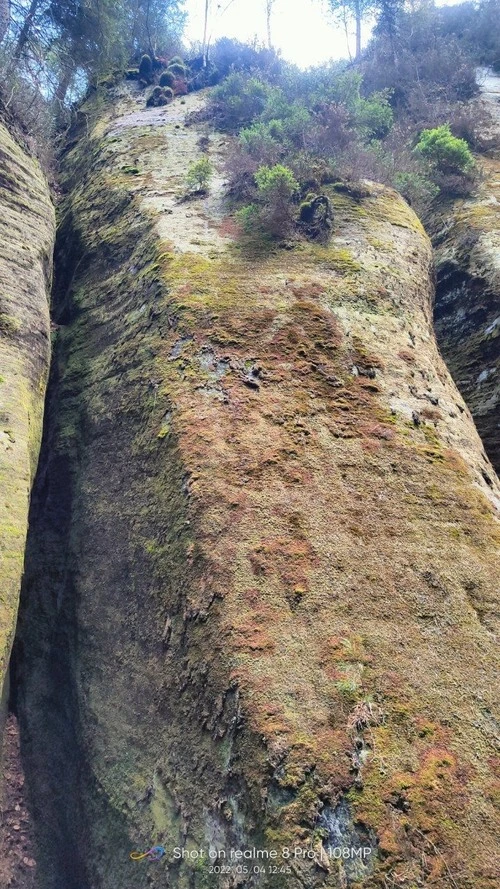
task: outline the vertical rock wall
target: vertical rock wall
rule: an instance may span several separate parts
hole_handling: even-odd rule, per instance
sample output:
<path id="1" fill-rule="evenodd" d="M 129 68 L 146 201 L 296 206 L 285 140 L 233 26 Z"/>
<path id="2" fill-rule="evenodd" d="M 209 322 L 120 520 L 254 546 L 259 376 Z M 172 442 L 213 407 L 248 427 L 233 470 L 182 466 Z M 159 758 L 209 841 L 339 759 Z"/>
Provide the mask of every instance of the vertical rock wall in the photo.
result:
<path id="1" fill-rule="evenodd" d="M 500 464 L 500 78 L 489 75 L 484 80 L 482 102 L 491 117 L 491 124 L 487 135 L 490 148 L 487 155 L 480 158 L 483 179 L 476 194 L 465 200 L 446 202 L 437 209 L 429 227 L 435 249 L 437 276 L 435 323 L 439 345 L 457 384 L 471 410 L 488 455 L 498 472 Z"/>
<path id="2" fill-rule="evenodd" d="M 198 97 L 146 112 L 142 95 L 120 88 L 83 106 L 81 134 L 67 150 L 60 246 L 59 325 L 47 435 L 34 505 L 18 651 L 25 760 L 36 806 L 42 889 L 111 889 L 140 886 L 204 889 L 217 886 L 316 887 L 414 885 L 493 889 L 493 801 L 493 635 L 499 571 L 498 483 L 463 401 L 438 353 L 432 330 L 432 253 L 418 220 L 396 193 L 373 185 L 356 195 L 331 189 L 336 231 L 328 247 L 303 243 L 289 250 L 250 252 L 233 241 L 234 222 L 223 208 L 220 171 L 207 198 L 179 202 L 187 163 L 200 156 L 200 128 L 184 124 Z M 210 869 L 207 851 L 300 848 L 305 855 L 278 861 L 278 870 Z M 167 850 L 161 862 L 131 861 L 129 852 L 161 843 Z M 220 169 L 224 141 L 212 136 L 208 154 Z M 368 848 L 364 860 L 327 851 Z M 174 847 L 205 855 L 176 859 Z"/>
<path id="3" fill-rule="evenodd" d="M 28 155 L 13 138 L 5 126 L 0 122 L 0 683 L 3 689 L 3 722 L 7 689 L 6 678 L 17 613 L 28 521 L 29 496 L 36 469 L 41 437 L 44 402 L 50 352 L 49 301 L 55 221 L 47 184 L 37 162 Z"/>

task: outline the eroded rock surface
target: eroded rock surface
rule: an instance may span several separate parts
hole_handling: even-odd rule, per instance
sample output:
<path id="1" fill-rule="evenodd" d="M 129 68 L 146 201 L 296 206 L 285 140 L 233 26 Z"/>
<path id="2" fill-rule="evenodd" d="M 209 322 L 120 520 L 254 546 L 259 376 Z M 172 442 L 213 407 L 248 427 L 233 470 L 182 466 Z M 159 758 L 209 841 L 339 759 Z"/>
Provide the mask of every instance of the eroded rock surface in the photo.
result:
<path id="1" fill-rule="evenodd" d="M 484 176 L 477 193 L 469 199 L 440 205 L 430 226 L 436 255 L 437 283 L 435 314 L 436 332 L 441 349 L 456 382 L 470 408 L 487 452 L 497 471 L 500 466 L 500 79 L 487 72 L 482 77 L 482 102 L 492 118 L 487 136 L 490 150 L 480 161 Z"/>
<path id="2" fill-rule="evenodd" d="M 50 350 L 49 327 L 49 294 L 54 236 L 54 213 L 46 183 L 38 164 L 26 154 L 0 121 L 0 682 L 4 701 L 7 691 L 5 682 L 15 626 L 23 565 L 30 490 L 36 469 L 41 436 L 44 400 Z"/>
<path id="3" fill-rule="evenodd" d="M 36 802 L 42 889 L 115 889 L 119 886 L 230 887 L 441 886 L 492 889 L 495 883 L 493 815 L 493 637 L 499 558 L 498 484 L 466 407 L 438 352 L 432 331 L 432 254 L 428 240 L 412 210 L 392 191 L 369 185 L 363 198 L 331 189 L 336 228 L 329 246 L 306 244 L 251 256 L 233 241 L 234 221 L 225 215 L 220 172 L 209 197 L 176 204 L 185 171 L 178 159 L 199 157 L 200 129 L 183 123 L 199 98 L 176 102 L 163 113 L 141 110 L 145 99 L 122 88 L 104 102 L 83 106 L 84 127 L 64 160 L 67 192 L 61 228 L 58 333 L 49 428 L 36 495 L 18 654 L 23 688 L 21 711 L 30 784 Z M 315 849 L 318 861 L 293 859 L 290 873 L 209 873 L 208 849 Z M 168 852 L 159 862 L 130 861 L 130 852 L 161 843 Z M 366 859 L 328 858 L 327 849 L 370 848 Z M 176 861 L 172 848 L 204 849 L 205 858 Z M 208 153 L 220 171 L 223 145 L 214 137 Z"/>

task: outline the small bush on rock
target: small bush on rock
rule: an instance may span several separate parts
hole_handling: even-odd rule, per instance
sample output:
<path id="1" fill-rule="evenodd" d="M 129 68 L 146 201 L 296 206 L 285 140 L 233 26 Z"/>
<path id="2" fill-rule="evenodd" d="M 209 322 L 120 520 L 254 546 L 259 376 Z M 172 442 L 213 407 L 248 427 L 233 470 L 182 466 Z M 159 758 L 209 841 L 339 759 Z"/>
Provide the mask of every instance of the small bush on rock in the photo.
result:
<path id="1" fill-rule="evenodd" d="M 176 62 L 174 63 L 171 62 L 168 67 L 167 72 L 169 72 L 175 77 L 186 77 L 186 69 L 184 65 Z"/>
<path id="2" fill-rule="evenodd" d="M 151 58 L 148 54 L 144 54 L 141 59 L 139 67 L 139 78 L 149 83 L 151 80 L 153 70 L 153 66 Z"/>
<path id="3" fill-rule="evenodd" d="M 146 103 L 146 107 L 157 107 L 166 105 L 170 103 L 174 97 L 174 91 L 169 87 L 164 87 L 156 86 L 153 90 Z"/>
<path id="4" fill-rule="evenodd" d="M 287 167 L 280 164 L 272 166 L 262 166 L 255 173 L 255 182 L 257 186 L 257 213 L 246 207 L 246 215 L 247 225 L 253 218 L 262 229 L 263 233 L 275 238 L 282 238 L 288 235 L 294 227 L 296 214 L 294 199 L 299 189 L 299 185 L 292 171 Z"/>
<path id="5" fill-rule="evenodd" d="M 327 239 L 330 233 L 333 222 L 333 214 L 331 205 L 327 196 L 323 194 L 308 193 L 300 205 L 299 210 L 299 222 L 304 232 L 311 238 L 323 239 Z"/>
<path id="6" fill-rule="evenodd" d="M 213 169 L 212 165 L 207 157 L 202 157 L 191 165 L 188 170 L 186 178 L 186 182 L 187 188 L 190 193 L 205 192 L 208 187 L 210 179 L 213 173 Z"/>
<path id="7" fill-rule="evenodd" d="M 398 190 L 411 206 L 417 209 L 427 205 L 440 191 L 439 186 L 421 174 L 413 172 L 397 172 L 393 178 L 394 187 Z"/>
<path id="8" fill-rule="evenodd" d="M 159 84 L 162 87 L 168 87 L 172 88 L 174 84 L 175 80 L 175 76 L 171 71 L 167 70 L 162 73 L 160 77 Z"/>

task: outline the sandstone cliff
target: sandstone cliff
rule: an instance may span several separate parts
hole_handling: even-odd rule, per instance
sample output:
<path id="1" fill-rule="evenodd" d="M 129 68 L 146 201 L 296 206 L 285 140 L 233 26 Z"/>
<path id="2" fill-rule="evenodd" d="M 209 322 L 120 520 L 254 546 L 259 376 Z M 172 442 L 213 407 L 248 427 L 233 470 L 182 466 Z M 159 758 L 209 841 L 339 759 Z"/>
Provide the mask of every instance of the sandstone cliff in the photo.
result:
<path id="1" fill-rule="evenodd" d="M 16 620 L 27 530 L 30 488 L 35 474 L 41 437 L 43 409 L 50 350 L 48 289 L 50 284 L 54 233 L 54 214 L 46 183 L 38 164 L 28 156 L 0 121 L 0 572 L 0 679 L 4 704 L 7 691 L 6 677 Z M 4 706 L 0 722 L 3 728 Z"/>
<path id="2" fill-rule="evenodd" d="M 130 886 L 219 887 L 392 886 L 493 887 L 493 794 L 492 675 L 494 608 L 499 572 L 499 486 L 465 405 L 438 352 L 432 330 L 433 271 L 431 246 L 417 218 L 397 194 L 373 184 L 362 197 L 331 188 L 336 227 L 329 246 L 308 245 L 251 256 L 233 240 L 234 224 L 224 209 L 221 173 L 207 198 L 178 202 L 187 163 L 199 156 L 200 130 L 184 121 L 202 100 L 194 95 L 163 110 L 143 110 L 144 99 L 122 87 L 105 99 L 100 95 L 82 108 L 82 127 L 66 155 L 57 294 L 59 328 L 42 470 L 36 490 L 18 652 L 26 763 L 38 829 L 41 889 L 113 889 Z M 206 857 L 176 862 L 171 849 L 239 849 L 252 846 L 279 850 L 289 846 L 316 852 L 317 861 L 293 859 L 290 873 L 212 874 Z M 168 850 L 160 862 L 131 862 L 129 852 L 160 843 Z M 326 848 L 369 848 L 365 859 L 327 858 Z M 212 136 L 209 154 L 220 170 L 224 140 Z"/>
<path id="3" fill-rule="evenodd" d="M 467 200 L 440 203 L 429 226 L 436 254 L 437 284 L 435 315 L 438 342 L 455 380 L 470 408 L 487 452 L 497 471 L 500 465 L 500 158 L 500 79 L 489 74 L 483 77 L 483 93 L 481 102 L 492 117 L 492 126 L 486 135 L 491 148 L 480 160 L 483 178 L 477 193 Z"/>

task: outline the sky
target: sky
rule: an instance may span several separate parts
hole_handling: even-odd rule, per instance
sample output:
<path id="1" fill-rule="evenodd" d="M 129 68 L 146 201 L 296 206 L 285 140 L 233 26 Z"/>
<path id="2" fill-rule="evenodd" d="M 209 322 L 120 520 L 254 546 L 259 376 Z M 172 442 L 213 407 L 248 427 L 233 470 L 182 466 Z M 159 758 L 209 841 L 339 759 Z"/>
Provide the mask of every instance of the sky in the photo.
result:
<path id="1" fill-rule="evenodd" d="M 271 33 L 274 46 L 281 51 L 283 57 L 303 68 L 333 59 L 349 57 L 344 28 L 335 24 L 329 12 L 328 0 L 275 0 L 271 22 Z M 255 36 L 261 44 L 266 41 L 266 31 L 265 0 L 210 0 L 212 9 L 211 24 L 212 42 L 220 36 L 235 37 L 243 41 L 252 40 Z M 186 0 L 188 19 L 186 34 L 188 40 L 201 41 L 203 34 L 203 20 L 205 0 Z M 461 0 L 441 0 L 439 5 L 452 4 Z M 354 35 L 350 39 L 351 52 L 354 50 Z M 367 39 L 370 31 L 368 26 L 365 31 Z"/>

